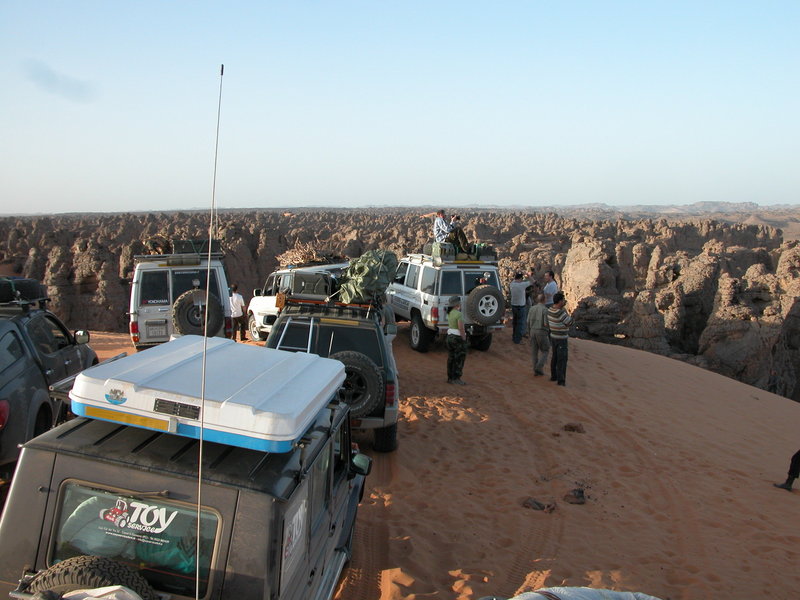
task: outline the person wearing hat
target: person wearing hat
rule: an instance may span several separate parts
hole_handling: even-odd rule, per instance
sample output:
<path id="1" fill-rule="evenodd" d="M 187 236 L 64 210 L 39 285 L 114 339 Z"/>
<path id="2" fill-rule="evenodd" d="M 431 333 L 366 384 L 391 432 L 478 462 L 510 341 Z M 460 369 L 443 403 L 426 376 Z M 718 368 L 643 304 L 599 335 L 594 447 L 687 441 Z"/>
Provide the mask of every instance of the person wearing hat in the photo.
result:
<path id="1" fill-rule="evenodd" d="M 448 302 L 447 313 L 448 327 L 446 341 L 448 352 L 447 369 L 448 383 L 459 385 L 463 385 L 467 384 L 461 378 L 462 373 L 467 351 L 467 342 L 462 313 L 461 312 L 461 298 L 458 296 L 451 296 Z"/>

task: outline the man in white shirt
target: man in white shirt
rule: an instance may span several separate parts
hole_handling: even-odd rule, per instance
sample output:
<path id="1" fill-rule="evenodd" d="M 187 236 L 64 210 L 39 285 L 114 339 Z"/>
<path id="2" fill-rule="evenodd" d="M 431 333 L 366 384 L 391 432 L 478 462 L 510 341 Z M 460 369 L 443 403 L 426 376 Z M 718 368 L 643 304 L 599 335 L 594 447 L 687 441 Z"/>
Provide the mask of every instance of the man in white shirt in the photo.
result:
<path id="1" fill-rule="evenodd" d="M 231 287 L 230 305 L 231 307 L 231 315 L 233 323 L 232 339 L 236 341 L 237 331 L 239 332 L 239 338 L 242 342 L 246 341 L 247 321 L 245 316 L 246 306 L 242 295 L 238 293 L 238 285 L 234 283 Z"/>
<path id="2" fill-rule="evenodd" d="M 522 272 L 517 272 L 509 286 L 513 325 L 512 340 L 514 344 L 520 344 L 526 328 L 527 310 L 528 309 L 526 292 L 530 284 L 523 276 Z"/>
<path id="3" fill-rule="evenodd" d="M 551 270 L 545 272 L 544 278 L 545 280 L 545 284 L 542 291 L 545 297 L 545 305 L 549 308 L 554 304 L 553 297 L 559 290 L 558 286 L 554 278 L 554 272 Z"/>

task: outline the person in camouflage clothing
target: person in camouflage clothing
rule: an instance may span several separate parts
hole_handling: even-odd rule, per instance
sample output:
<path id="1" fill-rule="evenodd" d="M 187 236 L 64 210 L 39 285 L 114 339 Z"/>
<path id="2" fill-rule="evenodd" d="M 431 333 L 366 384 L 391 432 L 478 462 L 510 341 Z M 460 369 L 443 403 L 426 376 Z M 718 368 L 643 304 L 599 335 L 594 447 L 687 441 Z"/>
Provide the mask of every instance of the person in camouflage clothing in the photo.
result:
<path id="1" fill-rule="evenodd" d="M 447 367 L 448 383 L 459 385 L 467 385 L 461 378 L 464 364 L 467 353 L 467 348 L 466 333 L 464 327 L 463 316 L 460 310 L 461 306 L 461 301 L 459 296 L 452 296 L 448 303 L 448 328 L 446 342 L 448 353 Z"/>

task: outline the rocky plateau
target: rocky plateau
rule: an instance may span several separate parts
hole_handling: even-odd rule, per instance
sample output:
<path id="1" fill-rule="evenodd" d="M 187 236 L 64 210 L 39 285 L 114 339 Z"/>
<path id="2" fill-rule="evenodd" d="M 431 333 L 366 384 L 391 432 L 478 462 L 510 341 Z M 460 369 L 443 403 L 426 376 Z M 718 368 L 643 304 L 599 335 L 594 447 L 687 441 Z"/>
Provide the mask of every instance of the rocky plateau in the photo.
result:
<path id="1" fill-rule="evenodd" d="M 761 214 L 749 206 L 746 211 L 657 215 L 645 212 L 626 213 L 595 207 L 567 210 L 468 209 L 460 212 L 465 232 L 471 241 L 489 243 L 497 249 L 502 276 L 509 282 L 514 271 L 532 269 L 540 279 L 545 270 L 553 269 L 576 322 L 575 335 L 593 340 L 632 347 L 681 360 L 800 401 L 800 249 L 796 240 L 797 212 L 788 208 Z M 117 332 L 126 331 L 130 279 L 136 255 L 148 254 L 151 239 L 203 239 L 212 228 L 222 243 L 230 283 L 237 282 L 246 299 L 278 265 L 277 256 L 301 243 L 310 243 L 332 253 L 354 257 L 369 249 L 386 248 L 399 255 L 419 251 L 430 238 L 432 218 L 420 216 L 432 209 L 420 208 L 221 210 L 213 222 L 205 212 L 122 213 L 0 217 L 0 266 L 3 274 L 35 278 L 47 285 L 52 309 L 72 327 Z"/>

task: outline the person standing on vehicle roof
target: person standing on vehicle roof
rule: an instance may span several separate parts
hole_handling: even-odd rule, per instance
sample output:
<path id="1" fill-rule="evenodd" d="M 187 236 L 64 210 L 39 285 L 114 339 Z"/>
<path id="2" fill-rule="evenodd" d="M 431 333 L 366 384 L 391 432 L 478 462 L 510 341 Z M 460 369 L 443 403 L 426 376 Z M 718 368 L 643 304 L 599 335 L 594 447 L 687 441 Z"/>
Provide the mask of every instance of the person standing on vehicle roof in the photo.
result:
<path id="1" fill-rule="evenodd" d="M 245 314 L 246 306 L 242 295 L 238 293 L 238 285 L 234 283 L 231 287 L 230 305 L 231 307 L 231 315 L 233 323 L 233 329 L 231 337 L 235 342 L 238 330 L 239 338 L 241 342 L 247 341 L 246 335 L 247 327 L 247 320 Z"/>
<path id="2" fill-rule="evenodd" d="M 463 231 L 457 222 L 460 221 L 460 216 L 456 215 L 452 216 L 447 222 L 445 211 L 440 209 L 436 214 L 436 218 L 434 222 L 433 233 L 434 240 L 439 243 L 446 242 L 454 244 L 461 252 L 468 253 L 469 248 L 469 244 Z"/>
<path id="3" fill-rule="evenodd" d="M 461 311 L 461 300 L 459 296 L 451 296 L 448 302 L 447 314 L 448 326 L 446 344 L 448 351 L 447 369 L 448 379 L 448 383 L 459 385 L 467 385 L 461 378 L 467 351 L 467 341 L 463 318 Z"/>

